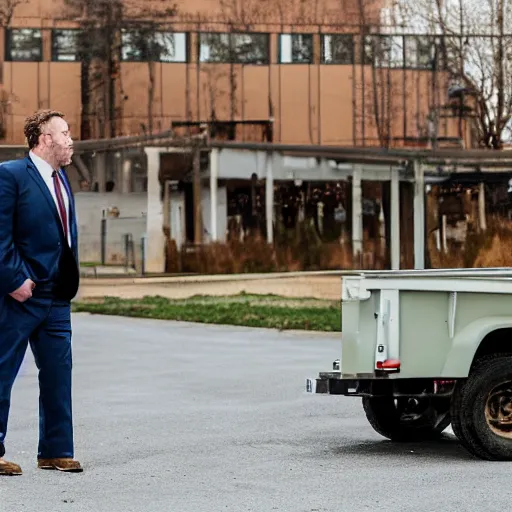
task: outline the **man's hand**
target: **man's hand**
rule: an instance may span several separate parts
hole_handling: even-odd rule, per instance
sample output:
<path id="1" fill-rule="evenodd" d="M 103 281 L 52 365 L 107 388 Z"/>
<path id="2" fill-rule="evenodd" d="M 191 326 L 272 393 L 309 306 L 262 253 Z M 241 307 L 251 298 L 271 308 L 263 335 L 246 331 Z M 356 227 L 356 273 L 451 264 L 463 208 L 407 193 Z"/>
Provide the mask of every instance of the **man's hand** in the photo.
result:
<path id="1" fill-rule="evenodd" d="M 18 289 L 11 293 L 9 295 L 19 302 L 24 302 L 32 297 L 32 291 L 35 287 L 35 283 L 30 279 L 26 279 L 24 283 Z"/>

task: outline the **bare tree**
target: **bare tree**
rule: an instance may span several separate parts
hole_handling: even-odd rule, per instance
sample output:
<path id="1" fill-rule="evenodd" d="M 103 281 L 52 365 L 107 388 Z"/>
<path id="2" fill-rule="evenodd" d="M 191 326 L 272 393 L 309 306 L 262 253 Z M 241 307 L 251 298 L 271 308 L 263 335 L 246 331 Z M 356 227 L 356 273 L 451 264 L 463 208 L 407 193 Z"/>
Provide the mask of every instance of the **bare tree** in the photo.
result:
<path id="1" fill-rule="evenodd" d="M 253 27 L 255 23 L 264 23 L 266 16 L 265 7 L 267 7 L 268 2 L 264 0 L 219 0 L 220 12 L 222 21 L 230 24 L 233 30 L 242 31 L 249 31 Z"/>
<path id="2" fill-rule="evenodd" d="M 176 16 L 176 5 L 169 6 L 169 1 L 159 0 L 151 2 L 142 2 L 135 0 L 65 0 L 67 7 L 66 17 L 80 22 L 81 29 L 78 42 L 79 53 L 82 61 L 82 76 L 86 77 L 84 96 L 85 100 L 84 110 L 86 115 L 96 118 L 100 137 L 108 136 L 113 137 L 118 134 L 118 113 L 121 103 L 120 63 L 122 59 L 123 33 L 128 32 L 127 38 L 132 41 L 132 57 L 134 53 L 143 61 L 148 63 L 149 84 L 148 89 L 148 130 L 153 132 L 154 76 L 155 59 L 173 51 L 173 47 L 160 36 L 158 29 L 168 23 Z"/>
<path id="3" fill-rule="evenodd" d="M 390 137 L 390 111 L 391 91 L 384 86 L 389 84 L 385 78 L 384 74 L 391 64 L 390 59 L 391 48 L 386 45 L 387 40 L 380 36 L 368 36 L 367 33 L 371 31 L 371 27 L 368 21 L 368 14 L 369 6 L 367 0 L 358 0 L 359 22 L 361 33 L 360 46 L 361 44 L 361 58 L 363 66 L 369 63 L 371 64 L 371 82 L 369 88 L 365 87 L 365 71 L 364 66 L 361 71 L 362 73 L 361 79 L 362 93 L 361 98 L 365 108 L 369 108 L 372 112 L 379 143 L 380 147 L 389 147 Z M 382 106 L 387 97 L 387 104 Z M 364 115 L 363 113 L 363 123 L 365 123 Z"/>
<path id="4" fill-rule="evenodd" d="M 234 120 L 239 114 L 239 86 L 240 74 L 246 64 L 266 63 L 268 58 L 268 49 L 264 42 L 265 36 L 256 41 L 258 35 L 247 33 L 252 31 L 259 32 L 261 26 L 275 23 L 276 18 L 280 20 L 281 25 L 303 25 L 307 23 L 318 24 L 323 15 L 323 0 L 306 1 L 305 0 L 219 0 L 219 16 L 217 20 L 222 26 L 222 34 L 211 32 L 202 33 L 200 47 L 203 51 L 200 55 L 201 62 L 227 63 L 229 66 L 203 67 L 202 71 L 206 76 L 205 90 L 208 94 L 210 101 L 209 107 L 212 118 L 216 117 L 218 101 L 228 95 L 230 120 Z M 203 27 L 212 26 L 208 19 L 198 14 L 194 20 Z M 228 92 L 221 84 L 228 79 Z M 269 113 L 273 109 L 269 94 Z"/>
<path id="5" fill-rule="evenodd" d="M 79 22 L 81 29 L 77 37 L 77 49 L 82 63 L 83 105 L 83 112 L 87 123 L 95 118 L 100 137 L 116 136 L 116 88 L 118 73 L 118 60 L 116 55 L 118 47 L 117 34 L 122 22 L 122 17 L 124 8 L 122 0 L 65 0 L 67 10 L 63 15 Z"/>
<path id="6" fill-rule="evenodd" d="M 4 28 L 9 27 L 10 25 L 16 9 L 19 5 L 26 4 L 29 0 L 0 0 L 0 26 Z"/>
<path id="7" fill-rule="evenodd" d="M 358 16 L 356 21 L 359 33 L 356 41 L 354 87 L 356 92 L 354 109 L 356 130 L 355 139 L 360 138 L 364 146 L 374 138 L 381 147 L 389 147 L 399 139 L 411 137 L 418 139 L 425 137 L 428 129 L 430 112 L 433 108 L 439 85 L 433 60 L 434 56 L 431 46 L 415 35 L 408 35 L 393 11 L 382 9 L 375 0 L 357 0 Z M 432 84 L 427 91 L 427 83 Z"/>
<path id="8" fill-rule="evenodd" d="M 221 51 L 225 53 L 225 62 L 229 62 L 230 117 L 232 122 L 238 114 L 237 90 L 238 88 L 237 71 L 235 63 L 239 63 L 251 58 L 251 54 L 254 50 L 251 43 L 250 36 L 244 35 L 243 32 L 249 32 L 253 27 L 255 23 L 261 22 L 264 15 L 262 8 L 266 2 L 263 1 L 251 0 L 220 0 L 221 20 L 229 26 L 229 34 L 226 40 L 222 43 L 224 47 Z"/>
<path id="9" fill-rule="evenodd" d="M 147 113 L 148 123 L 147 130 L 151 135 L 154 131 L 154 110 L 155 88 L 155 67 L 157 62 L 172 60 L 176 51 L 176 41 L 172 32 L 167 25 L 166 30 L 162 32 L 160 23 L 154 21 L 132 20 L 122 31 L 121 35 L 123 60 L 133 60 L 147 63 L 148 69 L 148 92 Z"/>
<path id="10" fill-rule="evenodd" d="M 17 7 L 28 2 L 28 0 L 0 0 L 0 25 L 4 30 L 9 28 L 16 11 Z M 5 138 L 7 133 L 6 122 L 6 118 L 10 107 L 13 101 L 17 101 L 18 99 L 12 91 L 8 94 L 5 90 L 0 93 L 0 139 Z"/>
<path id="11" fill-rule="evenodd" d="M 487 148 L 500 149 L 505 141 L 511 138 L 512 98 L 512 5 L 510 0 L 399 0 L 395 8 L 399 11 L 404 23 L 413 29 L 419 26 L 428 27 L 428 33 L 436 38 L 443 68 L 450 73 L 452 85 L 448 92 L 450 97 L 457 98 L 467 95 L 474 98 L 475 122 L 479 145 Z"/>
<path id="12" fill-rule="evenodd" d="M 219 101 L 228 94 L 229 100 L 230 121 L 233 121 L 238 114 L 237 101 L 237 94 L 238 84 L 235 64 L 237 57 L 235 42 L 235 37 L 232 31 L 225 33 L 202 33 L 200 43 L 200 60 L 205 62 L 208 65 L 202 67 L 201 71 L 206 76 L 205 91 L 208 95 L 209 101 L 209 114 L 212 121 L 217 120 Z M 229 85 L 229 90 L 226 94 L 222 82 L 228 77 Z M 229 65 L 228 71 L 224 65 L 209 66 L 210 61 Z"/>

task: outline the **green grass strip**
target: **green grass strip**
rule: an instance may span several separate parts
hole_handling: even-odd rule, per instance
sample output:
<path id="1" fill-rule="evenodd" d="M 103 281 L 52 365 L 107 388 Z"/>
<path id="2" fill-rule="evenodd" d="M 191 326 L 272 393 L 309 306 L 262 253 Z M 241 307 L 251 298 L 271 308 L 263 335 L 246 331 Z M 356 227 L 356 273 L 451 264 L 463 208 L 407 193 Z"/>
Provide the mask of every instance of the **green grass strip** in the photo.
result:
<path id="1" fill-rule="evenodd" d="M 291 299 L 270 295 L 252 295 L 243 294 L 235 296 L 198 296 L 180 300 L 161 297 L 145 297 L 141 299 L 124 299 L 109 297 L 73 302 L 73 311 L 95 314 L 123 316 L 227 325 L 270 328 L 282 330 L 304 330 L 334 332 L 341 332 L 341 309 L 335 301 L 325 301 L 314 299 Z"/>

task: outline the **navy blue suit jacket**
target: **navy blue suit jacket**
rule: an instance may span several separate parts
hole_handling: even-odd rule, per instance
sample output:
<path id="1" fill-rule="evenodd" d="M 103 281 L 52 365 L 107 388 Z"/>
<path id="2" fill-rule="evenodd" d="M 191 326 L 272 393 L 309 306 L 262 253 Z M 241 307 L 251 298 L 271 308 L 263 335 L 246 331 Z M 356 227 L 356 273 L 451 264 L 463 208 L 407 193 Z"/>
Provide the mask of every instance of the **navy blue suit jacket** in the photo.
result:
<path id="1" fill-rule="evenodd" d="M 69 197 L 69 217 L 71 237 L 71 247 L 65 239 L 64 231 L 55 202 L 46 184 L 29 157 L 0 164 L 0 296 L 10 293 L 20 287 L 28 277 L 36 283 L 36 289 L 57 286 L 60 298 L 71 300 L 77 293 L 79 281 L 78 244 L 74 198 L 68 181 L 63 170 L 64 184 Z"/>

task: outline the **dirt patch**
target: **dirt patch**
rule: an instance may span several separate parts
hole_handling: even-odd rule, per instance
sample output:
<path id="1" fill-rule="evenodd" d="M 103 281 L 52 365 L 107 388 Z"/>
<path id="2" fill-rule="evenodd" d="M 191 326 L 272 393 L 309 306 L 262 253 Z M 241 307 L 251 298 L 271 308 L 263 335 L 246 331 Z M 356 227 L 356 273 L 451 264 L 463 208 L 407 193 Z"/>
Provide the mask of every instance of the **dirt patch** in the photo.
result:
<path id="1" fill-rule="evenodd" d="M 220 282 L 184 282 L 163 284 L 159 283 L 131 283 L 118 286 L 110 283 L 106 285 L 100 281 L 91 283 L 90 281 L 81 286 L 78 297 L 81 301 L 88 298 L 109 296 L 123 298 L 141 298 L 145 296 L 160 296 L 175 299 L 183 299 L 198 295 L 222 296 L 231 295 L 237 295 L 241 293 L 265 295 L 270 294 L 292 298 L 300 298 L 332 300 L 341 300 L 341 278 L 336 276 L 308 276 L 273 279 L 243 280 Z"/>

